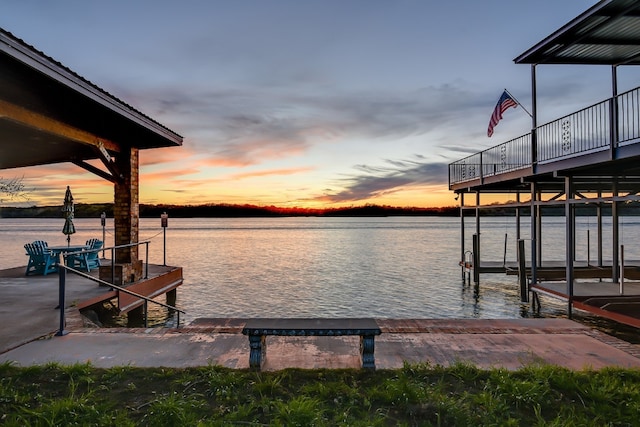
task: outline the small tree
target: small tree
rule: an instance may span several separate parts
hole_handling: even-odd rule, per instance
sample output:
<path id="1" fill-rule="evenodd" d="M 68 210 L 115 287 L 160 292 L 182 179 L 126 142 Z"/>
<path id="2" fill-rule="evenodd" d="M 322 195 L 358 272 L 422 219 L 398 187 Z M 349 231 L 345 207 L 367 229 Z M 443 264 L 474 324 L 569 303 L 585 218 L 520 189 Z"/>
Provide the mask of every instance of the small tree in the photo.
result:
<path id="1" fill-rule="evenodd" d="M 28 200 L 28 195 L 30 191 L 25 188 L 24 182 L 24 178 L 19 178 L 5 179 L 0 176 L 0 204 L 6 201 L 14 201 L 19 199 L 24 200 Z"/>

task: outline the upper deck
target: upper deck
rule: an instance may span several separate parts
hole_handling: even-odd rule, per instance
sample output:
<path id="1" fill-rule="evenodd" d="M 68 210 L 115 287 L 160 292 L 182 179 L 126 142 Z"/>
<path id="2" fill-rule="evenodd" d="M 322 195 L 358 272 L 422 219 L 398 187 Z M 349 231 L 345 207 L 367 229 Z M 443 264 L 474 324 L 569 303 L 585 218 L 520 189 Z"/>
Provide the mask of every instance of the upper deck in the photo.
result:
<path id="1" fill-rule="evenodd" d="M 640 188 L 640 87 L 619 94 L 617 86 L 617 67 L 623 65 L 640 65 L 640 2 L 633 0 L 602 0 L 513 60 L 519 64 L 530 64 L 532 68 L 532 85 L 533 111 L 531 132 L 449 164 L 449 189 L 459 193 L 474 191 L 495 192 L 525 191 L 529 183 L 536 183 L 537 191 L 562 191 L 565 176 L 575 177 L 577 183 L 585 183 L 585 191 L 611 190 L 612 182 L 625 186 L 636 194 Z M 612 97 L 608 99 L 542 125 L 537 124 L 535 68 L 542 64 L 612 65 Z"/>
<path id="2" fill-rule="evenodd" d="M 640 174 L 640 87 L 624 93 L 537 127 L 532 132 L 502 143 L 449 164 L 449 189 L 458 192 L 473 191 L 479 187 L 501 191 L 513 190 L 522 183 L 533 181 L 551 184 L 554 178 L 568 174 L 586 176 L 611 182 L 611 178 L 622 175 L 629 177 Z"/>

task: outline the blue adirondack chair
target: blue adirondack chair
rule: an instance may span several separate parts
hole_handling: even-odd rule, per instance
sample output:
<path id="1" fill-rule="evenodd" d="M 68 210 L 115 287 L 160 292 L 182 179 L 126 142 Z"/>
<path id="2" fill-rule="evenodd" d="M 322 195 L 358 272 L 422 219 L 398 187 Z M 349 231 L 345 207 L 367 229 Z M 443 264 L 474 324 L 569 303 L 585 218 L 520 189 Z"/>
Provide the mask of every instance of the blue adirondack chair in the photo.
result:
<path id="1" fill-rule="evenodd" d="M 41 245 L 46 250 L 48 250 L 48 243 L 49 242 L 40 240 L 36 240 L 32 242 L 35 245 Z"/>
<path id="2" fill-rule="evenodd" d="M 100 266 L 99 251 L 103 244 L 101 240 L 93 238 L 86 241 L 87 250 L 67 257 L 67 265 L 68 265 L 74 268 L 84 269 L 88 272 Z"/>
<path id="3" fill-rule="evenodd" d="M 29 258 L 28 264 L 24 275 L 37 274 L 45 275 L 49 273 L 56 272 L 58 269 L 59 256 L 51 253 L 41 241 L 39 241 L 32 243 L 28 243 L 24 245 L 26 251 Z"/>

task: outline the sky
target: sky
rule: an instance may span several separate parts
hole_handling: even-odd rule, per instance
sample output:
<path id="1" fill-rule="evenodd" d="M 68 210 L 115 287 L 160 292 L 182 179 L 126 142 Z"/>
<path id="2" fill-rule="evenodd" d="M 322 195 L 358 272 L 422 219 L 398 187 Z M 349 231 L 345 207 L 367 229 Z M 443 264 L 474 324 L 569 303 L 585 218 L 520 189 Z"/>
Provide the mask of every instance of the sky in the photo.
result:
<path id="1" fill-rule="evenodd" d="M 0 1 L 0 26 L 133 107 L 184 137 L 183 147 L 140 151 L 140 202 L 148 204 L 250 204 L 284 207 L 337 207 L 369 204 L 428 207 L 455 205 L 454 194 L 448 190 L 448 163 L 530 132 L 531 119 L 520 107 L 506 111 L 490 139 L 486 129 L 495 104 L 506 87 L 529 111 L 531 104 L 531 66 L 514 64 L 513 59 L 597 2 L 593 0 L 447 0 L 203 0 L 167 1 L 163 0 L 57 1 L 4 0 Z M 611 92 L 611 68 L 549 65 L 537 67 L 539 124 L 608 98 Z M 67 184 L 72 188 L 76 203 L 113 202 L 113 185 L 71 163 L 0 171 L 3 179 L 22 177 L 30 195 L 21 205 L 61 205 Z M 622 67 L 619 72 L 620 92 L 637 86 L 638 70 Z"/>

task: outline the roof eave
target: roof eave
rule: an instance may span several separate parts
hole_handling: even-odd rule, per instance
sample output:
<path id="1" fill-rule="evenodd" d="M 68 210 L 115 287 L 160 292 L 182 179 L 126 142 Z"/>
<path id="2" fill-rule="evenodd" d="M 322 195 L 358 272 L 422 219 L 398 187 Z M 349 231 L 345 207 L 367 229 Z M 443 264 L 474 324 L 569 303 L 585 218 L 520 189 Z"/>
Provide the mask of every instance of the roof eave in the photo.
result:
<path id="1" fill-rule="evenodd" d="M 106 92 L 45 55 L 17 39 L 13 38 L 11 34 L 0 29 L 0 52 L 4 52 L 19 61 L 74 91 L 79 93 L 135 123 L 153 132 L 167 141 L 167 146 L 181 146 L 183 140 L 182 136 L 174 132 Z"/>
<path id="2" fill-rule="evenodd" d="M 602 0 L 575 18 L 553 33 L 514 59 L 515 64 L 537 64 L 543 62 L 539 59 L 541 51 L 546 52 L 551 48 L 553 44 L 557 44 L 557 40 L 562 38 L 579 23 L 596 14 L 611 3 L 614 0 Z M 566 62 L 570 64 L 575 62 Z"/>

